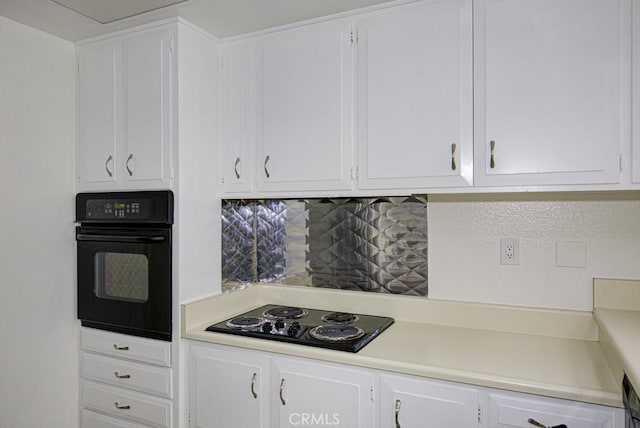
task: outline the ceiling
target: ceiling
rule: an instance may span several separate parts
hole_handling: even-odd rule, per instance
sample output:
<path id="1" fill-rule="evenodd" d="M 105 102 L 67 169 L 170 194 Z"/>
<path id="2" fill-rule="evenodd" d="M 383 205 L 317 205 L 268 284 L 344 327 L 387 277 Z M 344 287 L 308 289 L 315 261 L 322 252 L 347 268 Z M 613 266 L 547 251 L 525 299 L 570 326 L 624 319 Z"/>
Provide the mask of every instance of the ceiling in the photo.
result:
<path id="1" fill-rule="evenodd" d="M 201 28 L 218 38 L 224 38 L 253 32 L 291 23 L 386 3 L 392 0 L 183 0 L 55 0 L 0 0 L 0 15 L 10 19 L 41 30 L 67 40 L 75 41 L 132 27 L 171 17 L 181 17 Z M 97 20 L 114 22 L 102 24 Z M 78 12 L 69 9 L 74 7 Z"/>

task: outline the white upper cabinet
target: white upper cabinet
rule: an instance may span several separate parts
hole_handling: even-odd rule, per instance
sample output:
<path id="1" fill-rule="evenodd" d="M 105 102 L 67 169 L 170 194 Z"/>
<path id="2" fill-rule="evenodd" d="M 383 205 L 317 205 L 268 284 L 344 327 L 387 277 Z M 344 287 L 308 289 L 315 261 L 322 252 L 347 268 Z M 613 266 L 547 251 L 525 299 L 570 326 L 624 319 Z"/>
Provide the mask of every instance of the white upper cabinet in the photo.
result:
<path id="1" fill-rule="evenodd" d="M 621 0 L 477 0 L 474 5 L 475 127 L 475 184 L 486 186 L 579 184 L 617 183 L 620 179 L 619 163 L 620 149 L 620 4 Z"/>
<path id="2" fill-rule="evenodd" d="M 124 94 L 125 120 L 123 128 L 124 132 L 125 162 L 126 179 L 133 187 L 145 188 L 163 184 L 168 187 L 170 175 L 170 114 L 171 66 L 170 39 L 171 35 L 169 30 L 160 30 L 123 40 Z"/>
<path id="3" fill-rule="evenodd" d="M 632 69 L 632 86 L 633 90 L 632 97 L 632 130 L 633 144 L 632 148 L 633 162 L 632 170 L 634 183 L 640 183 L 640 0 L 633 0 L 632 7 L 632 14 L 633 18 L 632 29 L 632 47 L 633 51 L 632 56 L 633 60 Z"/>
<path id="4" fill-rule="evenodd" d="M 78 51 L 78 152 L 79 190 L 102 190 L 164 188 L 170 187 L 171 171 L 171 80 L 172 76 L 171 41 L 171 29 L 165 28 L 139 33 L 131 36 L 92 43 L 81 44 Z"/>
<path id="5" fill-rule="evenodd" d="M 222 131 L 221 144 L 222 148 L 221 163 L 224 192 L 248 192 L 252 190 L 252 178 L 254 174 L 255 166 L 253 158 L 253 149 L 255 141 L 255 87 L 254 52 L 252 40 L 226 45 L 223 52 L 222 67 L 221 104 L 221 127 Z"/>
<path id="6" fill-rule="evenodd" d="M 109 41 L 83 46 L 78 50 L 78 133 L 79 145 L 78 173 L 82 188 L 116 187 L 121 175 L 123 160 L 120 151 L 121 131 L 115 124 L 121 122 L 121 109 L 116 109 L 121 103 L 120 96 L 122 88 L 121 69 L 121 43 Z"/>
<path id="7" fill-rule="evenodd" d="M 358 145 L 359 187 L 363 189 L 408 189 L 472 185 L 473 176 L 472 9 L 472 0 L 430 0 L 367 14 L 358 20 Z"/>
<path id="8" fill-rule="evenodd" d="M 338 20 L 269 34 L 256 39 L 257 112 L 257 154 L 256 161 L 258 191 L 271 191 L 351 190 L 352 186 L 351 174 L 352 164 L 352 49 L 350 20 Z"/>

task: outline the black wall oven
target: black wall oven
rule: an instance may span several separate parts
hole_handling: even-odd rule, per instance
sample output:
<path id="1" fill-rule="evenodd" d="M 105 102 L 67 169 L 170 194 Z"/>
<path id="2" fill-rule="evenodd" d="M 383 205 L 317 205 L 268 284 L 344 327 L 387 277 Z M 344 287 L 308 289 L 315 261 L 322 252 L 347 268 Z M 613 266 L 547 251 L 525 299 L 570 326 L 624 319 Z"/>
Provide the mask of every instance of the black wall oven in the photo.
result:
<path id="1" fill-rule="evenodd" d="M 84 326 L 139 336 L 171 341 L 172 323 L 172 247 L 173 195 L 171 191 L 144 191 L 134 192 L 81 193 L 76 196 L 76 221 L 81 224 L 76 230 L 77 252 L 78 317 Z"/>

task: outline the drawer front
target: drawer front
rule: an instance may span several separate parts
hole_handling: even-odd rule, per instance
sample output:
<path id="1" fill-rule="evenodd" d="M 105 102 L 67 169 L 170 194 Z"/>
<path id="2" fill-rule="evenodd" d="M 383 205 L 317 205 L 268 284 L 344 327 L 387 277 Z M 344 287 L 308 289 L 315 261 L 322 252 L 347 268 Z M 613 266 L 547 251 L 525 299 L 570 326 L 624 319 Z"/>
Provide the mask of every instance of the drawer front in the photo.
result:
<path id="1" fill-rule="evenodd" d="M 535 420 L 546 426 L 553 426 L 564 424 L 569 427 L 592 428 L 614 428 L 615 409 L 574 402 L 566 402 L 561 400 L 540 398 L 519 395 L 515 393 L 510 395 L 490 394 L 491 427 L 530 428 L 535 426 L 529 422 L 530 418 Z"/>
<path id="2" fill-rule="evenodd" d="M 169 368 L 153 366 L 84 352 L 82 354 L 82 378 L 107 383 L 115 386 L 127 388 L 150 394 L 156 395 L 167 398 L 172 398 L 172 370 Z"/>
<path id="3" fill-rule="evenodd" d="M 91 351 L 115 356 L 120 358 L 124 358 L 170 367 L 171 365 L 171 343 L 157 340 L 115 333 L 82 327 L 80 337 L 80 345 L 83 350 Z"/>
<path id="4" fill-rule="evenodd" d="M 81 418 L 81 427 L 84 428 L 147 428 L 150 426 L 127 421 L 122 419 L 115 418 L 105 415 L 93 412 L 83 408 Z"/>
<path id="5" fill-rule="evenodd" d="M 82 382 L 82 408 L 105 413 L 155 427 L 162 428 L 167 428 L 171 427 L 172 414 L 171 402 L 163 399 L 127 390 L 106 385 L 99 384 L 86 380 Z"/>

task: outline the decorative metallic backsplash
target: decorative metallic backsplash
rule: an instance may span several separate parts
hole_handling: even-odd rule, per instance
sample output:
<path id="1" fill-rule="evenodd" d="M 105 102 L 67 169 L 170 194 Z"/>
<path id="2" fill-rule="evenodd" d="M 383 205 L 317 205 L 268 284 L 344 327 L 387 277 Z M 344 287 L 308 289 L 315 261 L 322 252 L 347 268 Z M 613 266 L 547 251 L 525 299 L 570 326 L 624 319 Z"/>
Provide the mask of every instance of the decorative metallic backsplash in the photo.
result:
<path id="1" fill-rule="evenodd" d="M 251 282 L 269 282 L 409 295 L 426 296 L 428 291 L 428 275 L 427 200 L 420 197 L 390 197 L 386 198 L 351 198 L 253 201 L 225 200 L 222 205 L 223 273 L 223 289 L 230 289 Z"/>

